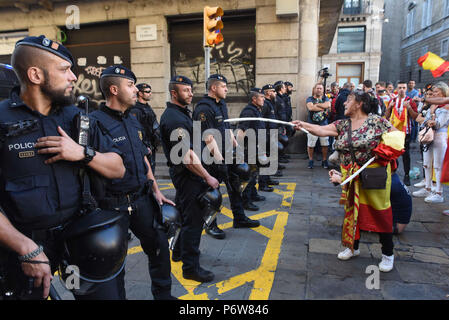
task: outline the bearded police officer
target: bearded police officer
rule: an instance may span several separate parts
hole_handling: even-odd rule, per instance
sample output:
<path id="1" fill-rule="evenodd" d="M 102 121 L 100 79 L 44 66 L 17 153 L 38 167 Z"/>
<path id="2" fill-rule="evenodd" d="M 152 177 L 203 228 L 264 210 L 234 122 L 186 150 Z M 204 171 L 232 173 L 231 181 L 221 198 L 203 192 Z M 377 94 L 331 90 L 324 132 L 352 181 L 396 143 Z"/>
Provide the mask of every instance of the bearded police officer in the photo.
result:
<path id="1" fill-rule="evenodd" d="M 8 265 L 8 275 L 14 277 L 15 293 L 19 299 L 33 299 L 46 298 L 49 293 L 52 275 L 61 261 L 64 250 L 63 242 L 59 241 L 60 231 L 78 215 L 82 201 L 79 174 L 80 169 L 85 166 L 108 178 L 121 178 L 125 171 L 121 157 L 112 140 L 99 130 L 95 122 L 90 122 L 89 134 L 91 147 L 84 147 L 73 140 L 79 132 L 74 121 L 80 110 L 71 105 L 73 100 L 72 90 L 76 77 L 71 70 L 73 59 L 69 51 L 62 45 L 43 36 L 28 37 L 17 42 L 12 57 L 12 64 L 20 82 L 20 88 L 13 89 L 10 99 L 0 102 L 0 147 L 1 153 L 0 200 L 3 211 L 0 215 L 0 245 L 10 250 Z M 121 299 L 124 295 L 124 286 L 113 279 L 97 287 L 96 291 L 85 296 L 74 295 L 76 299 Z M 125 235 L 121 246 L 127 247 Z"/>
<path id="2" fill-rule="evenodd" d="M 161 117 L 160 123 L 163 149 L 170 169 L 170 175 L 177 193 L 177 206 L 181 212 L 183 223 L 178 241 L 180 253 L 179 259 L 183 261 L 183 277 L 200 282 L 209 282 L 213 280 L 215 274 L 200 267 L 199 258 L 200 253 L 199 248 L 204 221 L 205 210 L 198 199 L 209 189 L 216 190 L 220 187 L 218 180 L 208 173 L 201 163 L 200 157 L 194 152 L 193 137 L 193 121 L 188 107 L 192 101 L 193 96 L 191 80 L 183 76 L 174 76 L 169 83 L 169 89 L 172 101 L 167 102 L 167 107 Z"/>
<path id="3" fill-rule="evenodd" d="M 237 142 L 228 123 L 224 122 L 228 118 L 228 110 L 225 100 L 228 91 L 227 86 L 227 80 L 223 75 L 215 74 L 209 77 L 207 84 L 208 94 L 203 97 L 197 104 L 193 113 L 193 120 L 200 121 L 202 134 L 209 129 L 217 129 L 220 133 L 221 137 L 221 141 L 216 142 L 213 135 L 207 135 L 205 138 L 206 144 L 210 147 L 215 158 L 222 163 L 218 166 L 207 166 L 206 168 L 215 176 L 219 179 L 224 177 L 219 177 L 220 173 L 215 169 L 218 167 L 224 170 L 225 179 L 234 179 L 234 176 L 229 175 L 230 166 L 224 163 L 226 148 L 231 148 L 231 150 L 237 146 Z M 244 212 L 242 195 L 240 189 L 233 188 L 228 191 L 233 217 L 233 228 L 251 228 L 258 227 L 260 223 L 247 217 Z M 223 230 L 219 229 L 215 220 L 213 224 L 206 229 L 206 233 L 218 239 L 226 238 Z M 226 183 L 227 186 L 233 186 L 233 183 Z M 217 147 L 221 144 L 221 148 Z M 215 148 L 210 146 L 216 146 Z"/>
<path id="4" fill-rule="evenodd" d="M 286 88 L 286 91 L 283 97 L 287 107 L 287 118 L 290 123 L 292 120 L 292 110 L 291 97 L 293 90 L 293 85 L 290 81 L 285 81 L 284 84 Z M 287 134 L 289 137 L 293 135 L 295 131 L 291 126 L 287 126 L 286 128 Z M 284 153 L 283 157 L 288 159 L 290 157 Z"/>
<path id="5" fill-rule="evenodd" d="M 106 188 L 105 195 L 100 201 L 100 207 L 120 211 L 129 219 L 131 230 L 140 241 L 141 245 L 149 260 L 149 271 L 152 281 L 152 292 L 155 299 L 160 300 L 174 299 L 171 295 L 171 273 L 169 253 L 167 238 L 163 231 L 156 227 L 156 222 L 160 222 L 160 210 L 159 205 L 166 203 L 175 204 L 163 196 L 154 177 L 147 158 L 148 150 L 142 141 L 143 137 L 142 127 L 135 117 L 130 113 L 130 108 L 135 105 L 137 89 L 135 85 L 136 78 L 133 72 L 119 64 L 106 68 L 102 73 L 100 79 L 100 87 L 106 99 L 106 103 L 102 103 L 97 111 L 92 112 L 90 116 L 98 121 L 100 127 L 106 132 L 113 137 L 123 155 L 126 172 L 123 178 L 106 181 Z"/>
<path id="6" fill-rule="evenodd" d="M 246 118 L 251 117 L 262 118 L 261 111 L 263 107 L 265 98 L 262 90 L 258 88 L 251 88 L 249 96 L 250 100 L 248 105 L 241 111 L 240 118 Z M 264 141 L 259 141 L 258 136 L 258 131 L 262 129 L 266 129 L 265 122 L 259 121 L 244 121 L 239 123 L 238 128 L 239 129 L 238 136 L 238 141 L 243 142 L 243 135 L 249 130 L 253 130 L 256 138 L 256 155 L 258 160 L 260 153 L 259 149 L 262 143 L 267 143 Z M 260 209 L 251 202 L 260 198 L 255 187 L 257 180 L 257 174 L 251 176 L 251 178 L 243 192 L 243 199 L 245 208 L 251 208 L 255 211 Z M 249 153 L 251 149 L 249 144 L 255 142 L 248 142 L 246 149 L 248 150 L 247 155 L 248 160 L 251 156 Z"/>
<path id="7" fill-rule="evenodd" d="M 147 157 L 150 163 L 153 174 L 155 172 L 156 162 L 156 153 L 157 149 L 160 144 L 160 133 L 159 124 L 155 113 L 149 103 L 152 93 L 152 89 L 150 85 L 146 83 L 141 83 L 136 86 L 138 90 L 137 97 L 137 101 L 135 106 L 131 107 L 130 112 L 134 115 L 144 128 L 144 137 L 143 141 L 146 146 L 150 149 L 150 155 Z"/>

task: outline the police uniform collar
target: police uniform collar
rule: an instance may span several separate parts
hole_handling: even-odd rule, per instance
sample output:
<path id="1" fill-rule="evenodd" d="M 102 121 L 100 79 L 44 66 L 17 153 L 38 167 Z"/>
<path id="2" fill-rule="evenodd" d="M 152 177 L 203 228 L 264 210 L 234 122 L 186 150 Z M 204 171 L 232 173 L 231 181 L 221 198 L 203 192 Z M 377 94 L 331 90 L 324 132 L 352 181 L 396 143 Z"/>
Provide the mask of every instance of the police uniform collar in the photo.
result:
<path id="1" fill-rule="evenodd" d="M 205 96 L 205 97 L 210 99 L 216 103 L 217 104 L 222 104 L 223 100 L 224 99 L 219 99 L 219 100 L 217 103 L 217 99 L 208 95 L 207 93 Z"/>
<path id="2" fill-rule="evenodd" d="M 170 108 L 176 109 L 188 115 L 189 116 L 191 116 L 191 112 L 188 106 L 182 107 L 176 104 L 170 103 L 172 102 L 167 102 L 167 107 Z"/>
<path id="3" fill-rule="evenodd" d="M 124 112 L 112 109 L 109 107 L 104 103 L 103 102 L 100 106 L 100 110 L 101 110 L 110 115 L 121 120 L 124 118 L 128 117 L 130 110 L 130 108 L 129 108 Z"/>
<path id="4" fill-rule="evenodd" d="M 10 97 L 11 102 L 10 107 L 17 107 L 25 104 L 20 97 L 20 86 L 17 86 L 12 89 L 11 88 Z"/>

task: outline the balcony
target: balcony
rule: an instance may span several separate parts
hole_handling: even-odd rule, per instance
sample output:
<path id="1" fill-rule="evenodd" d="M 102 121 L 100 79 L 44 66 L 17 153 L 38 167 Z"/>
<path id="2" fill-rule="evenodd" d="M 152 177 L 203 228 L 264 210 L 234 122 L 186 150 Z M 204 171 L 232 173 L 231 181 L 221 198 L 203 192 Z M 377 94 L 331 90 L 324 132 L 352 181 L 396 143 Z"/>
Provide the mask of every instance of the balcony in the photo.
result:
<path id="1" fill-rule="evenodd" d="M 371 13 L 371 9 L 370 2 L 369 0 L 345 0 L 344 3 L 342 10 L 342 15 L 345 16 L 368 15 L 372 14 Z"/>

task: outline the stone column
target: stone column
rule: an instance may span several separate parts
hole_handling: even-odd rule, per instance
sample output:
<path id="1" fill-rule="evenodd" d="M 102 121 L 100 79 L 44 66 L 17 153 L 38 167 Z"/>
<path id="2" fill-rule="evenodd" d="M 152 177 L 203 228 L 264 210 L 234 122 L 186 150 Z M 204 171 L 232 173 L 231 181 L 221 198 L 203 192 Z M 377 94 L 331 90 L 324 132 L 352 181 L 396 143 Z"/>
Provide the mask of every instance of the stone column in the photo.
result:
<path id="1" fill-rule="evenodd" d="M 305 120 L 307 116 L 305 101 L 311 94 L 312 88 L 317 78 L 317 66 L 319 39 L 318 29 L 319 25 L 319 17 L 320 1 L 312 0 L 299 0 L 299 29 L 298 52 L 298 66 L 297 87 L 297 91 L 295 104 L 297 105 L 296 112 L 292 114 L 293 119 Z M 306 147 L 306 141 L 305 136 L 302 132 L 298 132 L 291 139 L 289 146 L 289 152 L 299 153 L 303 153 Z"/>

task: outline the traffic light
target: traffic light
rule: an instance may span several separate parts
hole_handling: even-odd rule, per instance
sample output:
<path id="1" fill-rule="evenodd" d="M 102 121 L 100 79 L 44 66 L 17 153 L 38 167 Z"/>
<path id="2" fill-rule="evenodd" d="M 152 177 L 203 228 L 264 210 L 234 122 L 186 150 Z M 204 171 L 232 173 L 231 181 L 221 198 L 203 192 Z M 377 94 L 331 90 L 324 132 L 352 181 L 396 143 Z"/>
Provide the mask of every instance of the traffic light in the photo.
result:
<path id="1" fill-rule="evenodd" d="M 223 29 L 223 23 L 221 19 L 224 13 L 222 7 L 212 7 L 206 6 L 204 9 L 204 46 L 213 47 L 217 44 L 221 43 L 224 39 L 220 29 Z"/>

